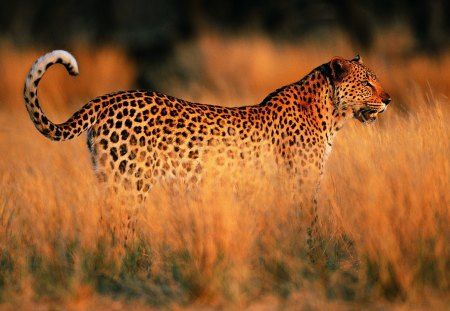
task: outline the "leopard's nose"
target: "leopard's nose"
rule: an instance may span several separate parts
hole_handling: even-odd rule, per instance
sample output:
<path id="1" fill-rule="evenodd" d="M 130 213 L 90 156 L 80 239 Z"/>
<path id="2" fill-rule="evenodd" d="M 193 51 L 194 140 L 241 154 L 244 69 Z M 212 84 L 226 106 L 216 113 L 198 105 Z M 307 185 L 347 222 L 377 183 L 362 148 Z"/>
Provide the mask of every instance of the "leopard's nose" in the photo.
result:
<path id="1" fill-rule="evenodd" d="M 391 103 L 391 98 L 389 97 L 387 97 L 382 100 L 382 101 L 385 105 L 389 105 L 390 101 Z"/>

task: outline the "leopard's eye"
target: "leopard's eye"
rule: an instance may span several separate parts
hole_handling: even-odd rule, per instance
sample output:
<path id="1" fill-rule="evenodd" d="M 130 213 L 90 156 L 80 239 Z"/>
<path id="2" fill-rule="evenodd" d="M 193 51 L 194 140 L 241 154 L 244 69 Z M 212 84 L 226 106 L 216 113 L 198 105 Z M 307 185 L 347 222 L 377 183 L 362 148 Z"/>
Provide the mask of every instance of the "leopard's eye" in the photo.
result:
<path id="1" fill-rule="evenodd" d="M 365 86 L 370 86 L 371 85 L 369 81 L 367 80 L 365 80 L 361 83 Z"/>

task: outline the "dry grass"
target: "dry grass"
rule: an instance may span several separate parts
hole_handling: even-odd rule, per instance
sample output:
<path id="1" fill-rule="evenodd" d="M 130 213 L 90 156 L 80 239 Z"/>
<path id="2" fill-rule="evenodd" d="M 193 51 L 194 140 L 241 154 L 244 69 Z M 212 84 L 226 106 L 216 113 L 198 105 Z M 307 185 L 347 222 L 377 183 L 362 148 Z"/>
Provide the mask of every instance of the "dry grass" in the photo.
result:
<path id="1" fill-rule="evenodd" d="M 129 308 L 148 310 L 160 307 L 191 310 L 210 308 L 259 310 L 272 309 L 353 309 L 432 310 L 448 309 L 450 284 L 450 130 L 448 101 L 450 78 L 443 68 L 448 67 L 450 54 L 445 54 L 439 62 L 423 57 L 398 60 L 382 52 L 370 56 L 365 60 L 379 75 L 394 99 L 392 106 L 374 127 L 367 127 L 355 122 L 348 124 L 337 137 L 322 187 L 320 203 L 320 243 L 318 264 L 311 265 L 306 255 L 306 229 L 310 220 L 308 214 L 297 215 L 282 183 L 258 178 L 245 171 L 234 180 L 211 180 L 193 193 L 162 185 L 155 188 L 145 208 L 138 215 L 136 234 L 126 247 L 123 243 L 125 210 L 112 198 L 106 198 L 97 186 L 83 138 L 59 144 L 48 141 L 34 129 L 23 108 L 20 94 L 26 71 L 38 53 L 17 51 L 5 45 L 0 51 L 2 66 L 9 73 L 0 78 L 0 147 L 0 301 L 4 309 L 62 308 L 76 310 L 103 310 Z M 186 90 L 174 85 L 175 95 L 210 102 L 256 102 L 272 89 L 295 80 L 335 54 L 352 55 L 342 39 L 333 48 L 332 41 L 322 51 L 312 44 L 305 46 L 276 46 L 259 37 L 242 39 L 218 38 L 208 35 L 201 38 L 196 46 L 181 46 L 178 52 L 180 62 L 190 63 L 189 57 L 202 56 L 205 73 L 199 81 L 193 81 Z M 75 53 L 80 62 L 81 75 L 76 80 L 66 77 L 62 70 L 44 78 L 41 96 L 44 109 L 63 119 L 86 99 L 103 92 L 130 87 L 133 69 L 119 50 L 105 49 L 95 54 L 81 46 Z M 207 88 L 198 87 L 201 80 L 206 82 Z M 225 90 L 217 96 L 211 95 L 218 89 Z M 109 79 L 118 72 L 121 79 Z M 225 61 L 216 55 L 228 55 Z"/>

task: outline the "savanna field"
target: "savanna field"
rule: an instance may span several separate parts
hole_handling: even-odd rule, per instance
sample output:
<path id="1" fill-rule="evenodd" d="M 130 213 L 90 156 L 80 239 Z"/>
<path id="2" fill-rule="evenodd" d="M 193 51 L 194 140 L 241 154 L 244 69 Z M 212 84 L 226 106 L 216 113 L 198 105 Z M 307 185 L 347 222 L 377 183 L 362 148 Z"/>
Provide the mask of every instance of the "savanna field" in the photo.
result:
<path id="1" fill-rule="evenodd" d="M 102 192 L 92 169 L 85 136 L 62 144 L 49 141 L 35 129 L 26 112 L 22 98 L 23 82 L 32 62 L 49 48 L 20 49 L 6 42 L 0 44 L 0 256 L 0 309 L 5 310 L 294 310 L 450 310 L 450 70 L 450 51 L 433 56 L 404 51 L 409 42 L 406 34 L 386 33 L 372 53 L 361 54 L 365 63 L 373 69 L 392 98 L 392 103 L 373 126 L 366 126 L 355 120 L 346 124 L 336 137 L 321 188 L 319 199 L 318 245 L 315 249 L 316 263 L 311 263 L 308 256 L 307 229 L 311 221 L 309 209 L 294 213 L 296 205 L 287 191 L 289 180 L 271 179 L 243 169 L 238 176 L 219 181 L 211 178 L 193 192 L 184 191 L 183 185 L 160 185 L 154 188 L 145 208 L 136 214 L 136 229 L 131 235 L 124 222 L 129 206 Z M 190 79 L 170 78 L 171 68 L 159 75 L 158 90 L 190 101 L 227 105 L 256 105 L 272 90 L 300 79 L 314 68 L 338 55 L 351 59 L 356 53 L 342 35 L 326 40 L 290 44 L 270 41 L 259 35 L 229 37 L 207 32 L 193 42 L 178 45 L 173 61 Z M 50 119 L 61 123 L 91 98 L 109 92 L 132 88 L 137 66 L 119 47 L 93 47 L 79 43 L 70 50 L 78 60 L 80 75 L 74 79 L 60 66 L 52 67 L 40 84 L 40 103 Z"/>

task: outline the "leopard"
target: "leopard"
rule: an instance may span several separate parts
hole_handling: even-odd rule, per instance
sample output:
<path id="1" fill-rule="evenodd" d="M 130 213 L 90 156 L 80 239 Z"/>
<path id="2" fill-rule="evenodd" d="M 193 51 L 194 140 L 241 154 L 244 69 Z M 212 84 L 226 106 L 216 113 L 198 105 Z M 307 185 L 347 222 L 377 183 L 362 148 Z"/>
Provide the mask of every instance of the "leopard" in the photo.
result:
<path id="1" fill-rule="evenodd" d="M 24 93 L 25 106 L 32 121 L 39 132 L 49 139 L 55 141 L 68 141 L 87 131 L 87 144 L 98 180 L 137 195 L 144 199 L 155 185 L 168 180 L 178 179 L 197 184 L 212 166 L 225 167 L 231 163 L 245 163 L 257 158 L 262 159 L 265 153 L 275 166 L 289 172 L 293 183 L 303 186 L 304 193 L 311 193 L 314 201 L 335 136 L 348 120 L 355 119 L 365 124 L 372 124 L 391 102 L 391 97 L 383 88 L 374 72 L 365 65 L 358 54 L 350 60 L 337 56 L 317 67 L 300 80 L 281 87 L 272 92 L 256 105 L 222 106 L 191 102 L 154 91 L 141 90 L 119 91 L 99 96 L 89 101 L 65 122 L 58 124 L 51 122 L 42 109 L 38 97 L 39 82 L 47 70 L 55 64 L 62 64 L 71 76 L 79 73 L 77 61 L 72 54 L 63 50 L 55 50 L 40 57 L 31 68 L 25 80 Z M 317 222 L 316 215 L 313 222 Z"/>

